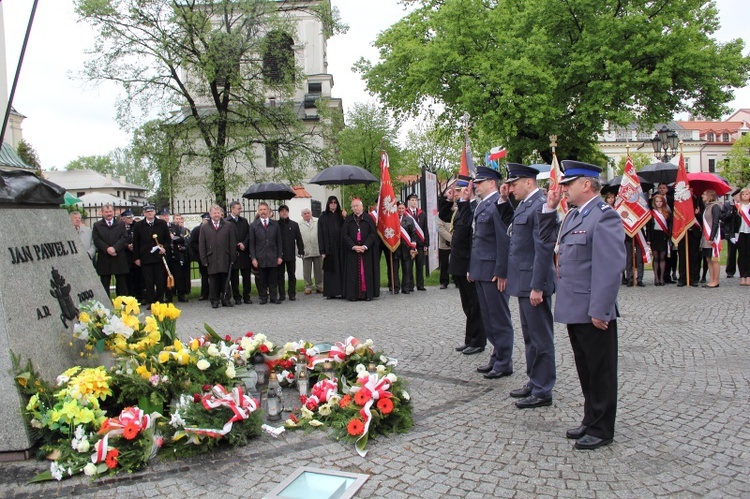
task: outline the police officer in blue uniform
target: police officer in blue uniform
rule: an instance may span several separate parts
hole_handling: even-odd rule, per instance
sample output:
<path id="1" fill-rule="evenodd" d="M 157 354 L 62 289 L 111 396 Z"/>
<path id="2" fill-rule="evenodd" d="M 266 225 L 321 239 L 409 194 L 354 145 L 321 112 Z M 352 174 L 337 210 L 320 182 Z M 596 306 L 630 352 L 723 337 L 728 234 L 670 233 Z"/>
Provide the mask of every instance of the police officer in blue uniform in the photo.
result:
<path id="1" fill-rule="evenodd" d="M 543 241 L 539 234 L 539 216 L 546 201 L 546 197 L 536 184 L 537 170 L 521 164 L 508 163 L 508 176 L 505 182 L 507 186 L 501 189 L 501 197 L 505 198 L 508 190 L 518 202 L 509 230 L 510 242 L 507 288 L 508 295 L 518 297 L 520 318 L 525 348 L 526 370 L 529 380 L 523 387 L 510 392 L 511 397 L 519 398 L 515 405 L 520 408 L 531 408 L 552 405 L 552 389 L 556 380 L 556 373 L 551 296 L 555 290 L 555 278 L 553 261 L 554 241 Z"/>
<path id="2" fill-rule="evenodd" d="M 513 371 L 512 358 L 514 332 L 509 307 L 509 299 L 506 290 L 506 282 L 508 270 L 508 259 L 509 239 L 507 228 L 497 207 L 499 199 L 498 184 L 501 179 L 499 172 L 485 167 L 478 167 L 475 179 L 469 187 L 475 186 L 477 194 L 483 199 L 474 210 L 474 232 L 467 280 L 475 282 L 483 325 L 487 339 L 494 347 L 488 364 L 476 369 L 488 379 L 495 379 L 511 375 Z"/>
<path id="3" fill-rule="evenodd" d="M 556 241 L 558 261 L 557 276 L 557 295 L 555 307 L 555 321 L 566 324 L 573 351 L 584 400 L 584 415 L 581 425 L 567 431 L 566 436 L 576 440 L 575 447 L 579 449 L 594 449 L 613 442 L 617 401 L 617 297 L 625 259 L 624 232 L 620 215 L 600 198 L 599 167 L 575 161 L 562 161 L 564 174 L 559 187 L 549 192 L 547 203 L 539 217 L 541 238 L 546 241 Z M 575 208 L 570 210 L 562 222 L 558 223 L 556 210 L 563 194 Z"/>

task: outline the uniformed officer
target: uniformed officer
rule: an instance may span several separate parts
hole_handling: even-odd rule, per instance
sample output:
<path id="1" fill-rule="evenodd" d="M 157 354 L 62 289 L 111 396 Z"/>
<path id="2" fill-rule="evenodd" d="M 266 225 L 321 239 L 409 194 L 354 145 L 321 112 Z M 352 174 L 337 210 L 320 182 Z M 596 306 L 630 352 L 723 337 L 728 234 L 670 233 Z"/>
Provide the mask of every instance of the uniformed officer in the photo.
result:
<path id="1" fill-rule="evenodd" d="M 599 167 L 575 161 L 562 161 L 564 175 L 558 188 L 550 191 L 547 203 L 539 217 L 541 238 L 546 241 L 556 241 L 558 259 L 557 278 L 557 297 L 555 307 L 555 321 L 566 324 L 573 351 L 584 400 L 584 416 L 580 426 L 567 431 L 566 436 L 576 440 L 575 447 L 579 449 L 593 449 L 613 442 L 617 400 L 617 297 L 625 259 L 624 232 L 620 215 L 600 198 Z M 562 223 L 559 233 L 556 209 L 563 194 L 577 209 L 570 210 Z"/>
<path id="2" fill-rule="evenodd" d="M 518 163 L 508 163 L 508 177 L 505 182 L 507 186 L 501 189 L 501 198 L 506 198 L 508 193 L 512 193 L 518 202 L 509 230 L 510 240 L 507 291 L 510 296 L 518 297 L 520 318 L 525 348 L 526 370 L 529 380 L 523 387 L 510 392 L 511 397 L 519 398 L 515 405 L 520 408 L 529 408 L 552 405 L 552 389 L 556 380 L 556 374 L 551 297 L 555 290 L 555 281 L 553 259 L 554 241 L 543 241 L 538 232 L 539 218 L 547 198 L 538 187 L 536 181 L 538 170 Z"/>
<path id="3" fill-rule="evenodd" d="M 495 379 L 511 375 L 513 371 L 512 361 L 513 339 L 514 334 L 506 289 L 508 266 L 509 237 L 507 233 L 507 228 L 497 207 L 499 199 L 498 183 L 501 179 L 499 172 L 485 167 L 478 167 L 475 179 L 469 187 L 476 186 L 476 192 L 482 199 L 474 211 L 474 231 L 467 280 L 475 282 L 483 325 L 487 339 L 494 347 L 488 364 L 476 369 L 488 379 Z"/>

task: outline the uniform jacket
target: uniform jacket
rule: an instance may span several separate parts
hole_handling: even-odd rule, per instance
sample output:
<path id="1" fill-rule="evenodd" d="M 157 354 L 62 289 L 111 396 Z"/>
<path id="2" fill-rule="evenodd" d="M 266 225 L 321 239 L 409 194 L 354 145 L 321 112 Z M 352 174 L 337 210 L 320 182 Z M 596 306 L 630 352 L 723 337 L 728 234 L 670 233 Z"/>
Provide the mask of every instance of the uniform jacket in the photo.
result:
<path id="1" fill-rule="evenodd" d="M 242 251 L 237 248 L 238 255 L 235 264 L 235 268 L 240 269 L 247 269 L 251 268 L 251 262 L 249 250 L 250 225 L 247 219 L 241 216 L 238 216 L 236 222 L 233 216 L 230 216 L 225 219 L 235 231 L 236 244 L 242 243 L 245 249 Z"/>
<path id="2" fill-rule="evenodd" d="M 298 222 L 298 225 L 303 243 L 304 253 L 304 258 L 320 257 L 318 238 L 318 220 L 313 217 L 309 226 L 302 220 Z"/>
<path id="3" fill-rule="evenodd" d="M 188 245 L 189 233 L 187 229 L 174 224 L 168 224 L 170 233 L 172 236 L 172 247 L 171 258 L 183 262 L 188 261 Z"/>
<path id="4" fill-rule="evenodd" d="M 259 268 L 278 267 L 278 258 L 283 258 L 282 240 L 281 231 L 278 222 L 268 218 L 268 226 L 264 229 L 261 219 L 257 218 L 250 226 L 250 237 L 249 248 L 250 258 L 258 261 Z"/>
<path id="5" fill-rule="evenodd" d="M 305 246 L 301 234 L 299 225 L 295 221 L 288 219 L 280 219 L 278 222 L 282 237 L 282 252 L 284 261 L 295 261 L 297 254 L 304 254 Z M 295 249 L 295 243 L 296 245 L 296 252 Z"/>
<path id="6" fill-rule="evenodd" d="M 406 212 L 413 218 L 422 230 L 424 234 L 424 241 L 421 240 L 418 235 L 412 240 L 417 244 L 417 248 L 429 247 L 429 234 L 427 220 L 427 215 L 420 209 L 416 209 L 416 213 L 412 212 L 411 208 L 407 208 Z"/>
<path id="7" fill-rule="evenodd" d="M 453 218 L 452 227 L 451 250 L 449 262 L 449 274 L 456 275 L 465 277 L 469 270 L 473 232 L 472 224 L 473 220 L 473 211 L 476 207 L 476 202 L 460 201 L 457 204 L 457 209 Z"/>
<path id="8" fill-rule="evenodd" d="M 207 266 L 208 274 L 228 273 L 230 264 L 236 257 L 236 244 L 235 231 L 228 221 L 220 220 L 218 230 L 214 226 L 213 221 L 210 221 L 202 227 L 199 233 L 199 248 L 201 264 Z"/>
<path id="9" fill-rule="evenodd" d="M 168 261 L 171 251 L 171 239 L 169 229 L 167 223 L 160 219 L 154 218 L 153 225 L 149 226 L 145 218 L 134 224 L 134 230 L 133 241 L 135 258 L 141 260 L 141 265 L 147 264 L 162 263 L 162 255 L 158 252 L 150 252 L 156 243 L 153 238 L 153 234 L 157 235 L 159 244 L 163 245 L 166 252 L 164 256 Z"/>
<path id="10" fill-rule="evenodd" d="M 111 228 L 103 218 L 94 224 L 92 232 L 92 241 L 97 250 L 95 267 L 99 275 L 110 275 L 127 274 L 129 270 L 128 262 L 126 252 L 126 247 L 128 243 L 125 224 L 121 221 L 113 220 Z M 107 247 L 113 247 L 116 252 L 116 256 L 112 256 L 107 253 Z"/>
<path id="11" fill-rule="evenodd" d="M 472 245 L 469 272 L 469 279 L 483 281 L 492 281 L 493 277 L 507 278 L 508 264 L 509 237 L 507 233 L 507 226 L 503 223 L 501 215 L 496 206 L 499 195 L 494 193 L 479 203 L 474 213 L 474 233 Z"/>
<path id="12" fill-rule="evenodd" d="M 579 324 L 590 323 L 592 317 L 610 322 L 618 316 L 617 297 L 625 261 L 624 231 L 620 215 L 602 200 L 595 200 L 584 206 L 584 210 L 575 217 L 570 212 L 563 222 L 559 235 L 557 282 L 557 294 L 554 317 L 556 322 L 568 324 Z M 559 223 L 556 212 L 539 214 L 540 233 L 543 240 L 554 244 L 557 240 Z"/>
<path id="13" fill-rule="evenodd" d="M 410 237 L 412 242 L 417 242 L 418 237 L 416 233 L 415 223 L 414 219 L 404 213 L 400 223 Z M 400 243 L 394 254 L 394 258 L 399 258 L 403 260 L 411 259 L 411 248 L 402 238 Z"/>
<path id="14" fill-rule="evenodd" d="M 555 292 L 555 276 L 553 260 L 554 248 L 554 242 L 542 240 L 539 231 L 539 222 L 538 217 L 546 200 L 542 191 L 538 189 L 529 199 L 519 203 L 515 210 L 510 228 L 510 243 L 508 261 L 508 272 L 507 289 L 509 296 L 528 297 L 532 289 L 542 290 L 544 296 L 548 296 Z"/>

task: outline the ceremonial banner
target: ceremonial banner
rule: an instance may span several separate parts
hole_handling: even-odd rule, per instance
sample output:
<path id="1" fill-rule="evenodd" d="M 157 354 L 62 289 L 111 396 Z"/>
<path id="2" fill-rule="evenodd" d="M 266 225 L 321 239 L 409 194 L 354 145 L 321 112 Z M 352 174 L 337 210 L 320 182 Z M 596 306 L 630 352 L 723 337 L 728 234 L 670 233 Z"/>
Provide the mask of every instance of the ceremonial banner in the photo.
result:
<path id="1" fill-rule="evenodd" d="M 397 211 L 397 202 L 394 192 L 389 170 L 389 160 L 386 152 L 381 152 L 381 182 L 378 201 L 378 207 L 377 230 L 380 237 L 386 247 L 392 252 L 396 250 L 400 243 L 400 230 L 401 228 Z"/>
<path id="2" fill-rule="evenodd" d="M 552 164 L 550 172 L 549 187 L 549 192 L 557 188 L 559 184 L 562 174 L 558 160 L 556 155 L 553 151 L 553 157 Z M 563 216 L 568 212 L 567 199 L 563 196 L 558 207 L 558 212 L 559 210 Z"/>
<path id="3" fill-rule="evenodd" d="M 468 134 L 467 132 L 463 149 L 462 148 L 461 163 L 459 174 L 459 180 L 457 185 L 462 186 L 468 185 L 468 180 L 474 176 L 476 172 L 476 169 L 474 163 L 470 144 Z"/>
<path id="4" fill-rule="evenodd" d="M 681 152 L 680 156 L 675 186 L 672 237 L 672 241 L 676 244 L 684 237 L 688 229 L 696 223 L 693 203 L 683 156 Z"/>
<path id="5" fill-rule="evenodd" d="M 651 218 L 651 213 L 645 200 L 641 186 L 631 159 L 628 155 L 619 191 L 614 207 L 621 217 L 623 222 L 624 229 L 628 236 L 635 237 L 639 233 L 641 229 Z"/>

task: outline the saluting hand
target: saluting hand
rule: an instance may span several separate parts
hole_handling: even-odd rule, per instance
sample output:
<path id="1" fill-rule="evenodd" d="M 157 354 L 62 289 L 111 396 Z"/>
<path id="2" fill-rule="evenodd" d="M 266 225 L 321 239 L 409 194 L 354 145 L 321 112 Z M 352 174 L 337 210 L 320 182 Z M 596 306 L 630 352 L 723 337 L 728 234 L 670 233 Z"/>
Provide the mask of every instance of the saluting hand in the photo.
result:
<path id="1" fill-rule="evenodd" d="M 549 209 L 556 209 L 560 202 L 562 198 L 562 185 L 557 185 L 556 187 L 548 192 L 547 199 L 547 205 Z"/>

